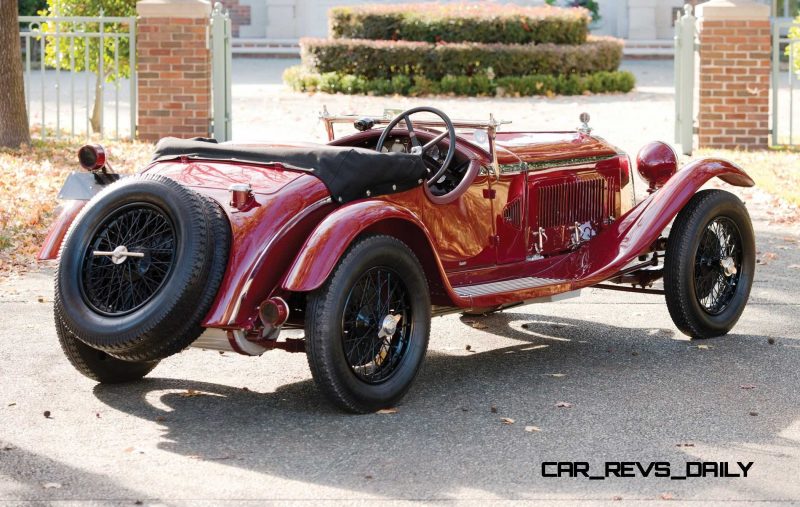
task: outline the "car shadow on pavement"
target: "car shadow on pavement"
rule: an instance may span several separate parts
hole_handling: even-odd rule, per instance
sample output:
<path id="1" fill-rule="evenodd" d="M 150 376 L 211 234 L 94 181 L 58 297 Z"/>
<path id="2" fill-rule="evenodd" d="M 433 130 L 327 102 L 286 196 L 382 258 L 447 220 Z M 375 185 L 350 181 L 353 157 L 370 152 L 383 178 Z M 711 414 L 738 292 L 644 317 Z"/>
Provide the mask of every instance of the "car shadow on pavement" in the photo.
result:
<path id="1" fill-rule="evenodd" d="M 722 479 L 699 479 L 678 482 L 659 478 L 592 480 L 541 477 L 542 461 L 586 461 L 599 468 L 605 460 L 669 461 L 678 469 L 688 460 L 745 460 L 772 471 L 748 482 L 748 491 L 779 492 L 783 495 L 800 458 L 800 441 L 784 432 L 800 419 L 800 393 L 796 388 L 800 349 L 788 337 L 773 345 L 763 336 L 732 335 L 703 342 L 675 339 L 674 330 L 625 328 L 574 319 L 508 311 L 481 319 L 486 331 L 515 341 L 511 345 L 482 351 L 479 344 L 457 353 L 432 350 L 411 392 L 394 413 L 350 416 L 330 408 L 309 379 L 283 385 L 273 392 L 254 392 L 243 388 L 191 380 L 152 378 L 124 386 L 97 385 L 95 397 L 113 408 L 159 424 L 165 430 L 158 448 L 194 459 L 208 460 L 261 473 L 360 493 L 402 498 L 447 498 L 477 489 L 504 498 L 559 494 L 609 498 L 613 495 L 641 496 L 669 490 L 685 497 L 719 489 Z"/>

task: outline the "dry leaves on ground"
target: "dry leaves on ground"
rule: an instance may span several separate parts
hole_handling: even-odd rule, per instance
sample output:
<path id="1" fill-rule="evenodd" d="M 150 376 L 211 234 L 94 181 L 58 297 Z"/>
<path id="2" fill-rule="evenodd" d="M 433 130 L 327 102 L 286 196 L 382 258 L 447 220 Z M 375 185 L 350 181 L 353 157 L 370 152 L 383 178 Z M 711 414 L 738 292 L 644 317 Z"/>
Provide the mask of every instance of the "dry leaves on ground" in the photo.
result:
<path id="1" fill-rule="evenodd" d="M 555 406 L 559 408 L 571 408 L 573 405 L 571 403 L 562 401 L 558 401 Z"/>
<path id="2" fill-rule="evenodd" d="M 34 141 L 32 146 L 13 150 L 0 147 L 0 200 L 3 204 L 0 208 L 0 276 L 23 271 L 35 265 L 35 256 L 41 245 L 58 203 L 57 195 L 69 173 L 80 170 L 77 160 L 77 150 L 83 143 L 79 141 Z M 146 165 L 152 155 L 153 146 L 147 143 L 133 142 L 109 142 L 104 144 L 109 154 L 109 160 L 117 172 L 130 173 Z"/>
<path id="3" fill-rule="evenodd" d="M 398 412 L 398 408 L 384 408 L 386 409 L 381 409 L 375 412 L 378 414 L 394 414 Z"/>
<path id="4" fill-rule="evenodd" d="M 507 425 L 511 425 L 515 423 L 515 420 L 511 418 L 503 417 L 501 418 L 500 419 L 501 423 Z"/>

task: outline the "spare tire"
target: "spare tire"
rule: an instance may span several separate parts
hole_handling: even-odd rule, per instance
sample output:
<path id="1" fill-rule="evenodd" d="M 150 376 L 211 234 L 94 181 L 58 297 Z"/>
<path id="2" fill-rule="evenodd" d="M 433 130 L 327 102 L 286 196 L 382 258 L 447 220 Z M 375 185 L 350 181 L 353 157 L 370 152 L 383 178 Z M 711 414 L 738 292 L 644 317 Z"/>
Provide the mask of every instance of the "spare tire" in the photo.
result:
<path id="1" fill-rule="evenodd" d="M 230 227 L 224 213 L 216 203 L 170 179 L 159 175 L 144 175 L 127 178 L 111 185 L 92 199 L 74 221 L 62 245 L 56 277 L 54 305 L 55 314 L 69 332 L 86 345 L 126 361 L 151 361 L 163 358 L 183 350 L 202 333 L 201 322 L 212 305 L 226 268 L 230 241 Z"/>

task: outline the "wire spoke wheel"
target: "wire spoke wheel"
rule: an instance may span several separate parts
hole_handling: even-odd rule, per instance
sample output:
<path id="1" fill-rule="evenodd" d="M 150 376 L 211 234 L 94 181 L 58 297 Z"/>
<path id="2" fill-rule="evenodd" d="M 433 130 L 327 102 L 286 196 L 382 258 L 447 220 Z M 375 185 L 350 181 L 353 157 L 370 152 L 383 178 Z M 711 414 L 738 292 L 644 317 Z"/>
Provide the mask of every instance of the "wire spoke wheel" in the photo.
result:
<path id="1" fill-rule="evenodd" d="M 151 204 L 136 203 L 124 206 L 110 215 L 95 229 L 84 253 L 82 263 L 81 294 L 85 303 L 94 311 L 105 316 L 120 316 L 128 314 L 142 307 L 160 291 L 173 269 L 176 257 L 177 243 L 175 227 L 163 210 Z"/>
<path id="2" fill-rule="evenodd" d="M 347 297 L 342 320 L 342 344 L 347 363 L 352 371 L 360 380 L 369 384 L 379 384 L 389 379 L 399 368 L 410 346 L 413 329 L 413 317 L 408 290 L 398 273 L 390 268 L 381 266 L 372 268 L 362 274 L 352 287 Z"/>
<path id="3" fill-rule="evenodd" d="M 718 217 L 708 223 L 702 234 L 694 262 L 694 270 L 695 294 L 700 305 L 704 311 L 711 315 L 718 315 L 726 309 L 734 297 L 736 292 L 742 265 L 742 248 L 740 232 L 734 221 L 726 217 Z"/>

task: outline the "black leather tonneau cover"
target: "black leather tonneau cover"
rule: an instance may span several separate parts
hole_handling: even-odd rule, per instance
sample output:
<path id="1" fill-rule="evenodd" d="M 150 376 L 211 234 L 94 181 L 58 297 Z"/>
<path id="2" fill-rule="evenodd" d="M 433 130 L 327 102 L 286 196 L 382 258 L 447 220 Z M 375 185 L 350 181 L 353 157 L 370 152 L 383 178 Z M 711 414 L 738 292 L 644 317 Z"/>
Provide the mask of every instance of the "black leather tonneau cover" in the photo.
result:
<path id="1" fill-rule="evenodd" d="M 402 153 L 382 153 L 362 148 L 320 145 L 312 147 L 297 147 L 240 145 L 230 143 L 218 144 L 214 141 L 195 139 L 189 140 L 168 137 L 159 140 L 152 161 L 164 161 L 184 157 L 191 159 L 240 161 L 245 163 L 266 164 L 273 163 L 312 174 L 323 182 L 336 202 L 347 202 L 365 197 L 404 191 L 419 185 L 427 176 L 427 169 L 420 156 Z"/>

